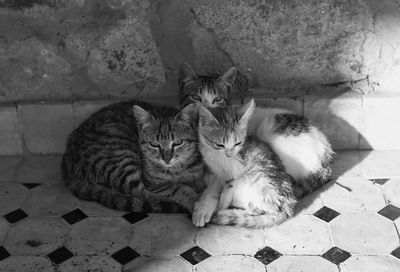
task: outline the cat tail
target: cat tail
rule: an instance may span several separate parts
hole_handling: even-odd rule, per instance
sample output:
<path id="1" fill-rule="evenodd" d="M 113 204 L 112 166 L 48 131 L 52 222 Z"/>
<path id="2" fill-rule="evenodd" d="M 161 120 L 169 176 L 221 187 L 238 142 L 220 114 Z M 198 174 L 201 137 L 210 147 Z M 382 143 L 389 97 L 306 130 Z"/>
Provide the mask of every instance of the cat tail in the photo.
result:
<path id="1" fill-rule="evenodd" d="M 135 212 L 143 212 L 146 205 L 144 199 L 139 196 L 133 196 L 129 194 L 124 194 L 115 189 L 108 186 L 85 182 L 86 183 L 77 181 L 75 182 L 68 182 L 67 185 L 73 194 L 79 198 L 91 201 L 95 201 L 109 208 L 119 210 Z"/>
<path id="2" fill-rule="evenodd" d="M 292 212 L 288 213 L 284 211 L 282 211 L 276 214 L 253 214 L 249 211 L 238 209 L 222 209 L 213 215 L 210 222 L 215 224 L 222 225 L 226 225 L 251 228 L 257 229 L 258 228 L 271 227 L 280 224 L 293 214 Z"/>

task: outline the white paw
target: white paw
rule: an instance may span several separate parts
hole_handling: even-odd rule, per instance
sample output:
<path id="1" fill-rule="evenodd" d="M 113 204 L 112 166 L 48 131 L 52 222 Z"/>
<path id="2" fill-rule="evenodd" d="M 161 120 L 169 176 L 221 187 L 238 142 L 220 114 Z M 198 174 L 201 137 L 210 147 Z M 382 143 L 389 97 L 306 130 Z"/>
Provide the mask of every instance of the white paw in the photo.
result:
<path id="1" fill-rule="evenodd" d="M 194 210 L 192 218 L 193 224 L 198 227 L 202 227 L 204 226 L 210 221 L 211 217 L 216 209 L 218 204 L 218 200 L 212 199 L 204 199 L 206 200 L 196 202 L 194 208 Z"/>

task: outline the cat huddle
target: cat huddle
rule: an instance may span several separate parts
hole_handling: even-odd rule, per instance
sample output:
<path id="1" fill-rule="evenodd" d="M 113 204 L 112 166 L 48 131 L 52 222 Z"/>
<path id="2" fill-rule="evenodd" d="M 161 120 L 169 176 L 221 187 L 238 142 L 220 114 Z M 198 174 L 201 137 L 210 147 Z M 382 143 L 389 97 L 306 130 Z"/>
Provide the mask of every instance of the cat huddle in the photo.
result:
<path id="1" fill-rule="evenodd" d="M 213 77 L 196 75 L 188 64 L 184 64 L 181 69 L 179 102 L 181 110 L 165 107 L 157 107 L 134 101 L 117 103 L 107 107 L 94 114 L 70 134 L 62 163 L 62 170 L 66 184 L 75 195 L 83 199 L 96 201 L 111 208 L 140 212 L 176 212 L 183 208 L 192 213 L 193 224 L 203 226 L 209 222 L 225 225 L 232 225 L 256 228 L 267 227 L 280 223 L 292 215 L 298 199 L 306 194 L 319 188 L 328 182 L 334 154 L 324 135 L 305 118 L 283 109 L 265 109 L 256 107 L 253 99 L 241 106 L 235 107 L 230 105 L 230 94 L 235 85 L 236 68 L 232 67 L 222 75 Z"/>

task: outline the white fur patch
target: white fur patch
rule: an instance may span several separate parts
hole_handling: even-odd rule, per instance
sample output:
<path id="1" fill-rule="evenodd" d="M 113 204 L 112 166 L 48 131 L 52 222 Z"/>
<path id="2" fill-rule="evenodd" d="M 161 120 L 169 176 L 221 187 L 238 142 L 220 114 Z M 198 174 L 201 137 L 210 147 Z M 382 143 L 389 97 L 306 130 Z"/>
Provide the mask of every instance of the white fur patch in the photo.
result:
<path id="1" fill-rule="evenodd" d="M 288 136 L 276 134 L 274 130 L 275 115 L 282 113 L 291 113 L 290 111 L 283 109 L 268 109 L 256 108 L 255 114 L 249 124 L 248 133 L 255 136 L 260 140 L 270 144 L 271 148 L 279 157 L 283 163 L 288 173 L 297 180 L 303 179 L 314 173 L 322 167 L 321 160 L 326 150 L 330 150 L 330 145 L 324 135 L 315 127 L 311 127 L 311 130 L 307 133 L 302 133 L 297 136 Z"/>

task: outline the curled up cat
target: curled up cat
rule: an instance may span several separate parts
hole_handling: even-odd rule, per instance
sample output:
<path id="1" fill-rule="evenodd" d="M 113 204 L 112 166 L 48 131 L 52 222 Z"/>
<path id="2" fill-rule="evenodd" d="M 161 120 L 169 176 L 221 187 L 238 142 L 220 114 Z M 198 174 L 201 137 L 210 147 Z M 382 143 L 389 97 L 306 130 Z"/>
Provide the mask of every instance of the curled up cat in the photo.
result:
<path id="1" fill-rule="evenodd" d="M 195 207 L 193 219 L 195 225 L 201 226 L 205 223 L 202 212 L 203 205 L 214 205 L 218 203 L 217 212 L 210 218 L 210 222 L 223 225 L 230 225 L 257 228 L 269 227 L 281 223 L 293 214 L 294 208 L 297 202 L 297 197 L 303 194 L 303 188 L 298 185 L 290 175 L 285 172 L 285 168 L 277 155 L 270 149 L 269 145 L 247 134 L 247 127 L 255 108 L 254 99 L 240 107 L 230 107 L 208 109 L 200 105 L 199 114 L 199 136 L 200 148 L 203 158 L 213 177 L 208 181 L 209 183 L 200 201 L 201 205 Z"/>
<path id="2" fill-rule="evenodd" d="M 197 111 L 192 104 L 180 110 L 168 107 L 157 107 L 144 103 L 133 101 L 112 104 L 95 113 L 85 121 L 69 135 L 66 149 L 62 161 L 62 172 L 66 185 L 77 197 L 87 200 L 96 201 L 110 208 L 138 212 L 172 212 L 181 207 L 192 213 L 194 203 L 203 185 L 202 181 L 204 166 L 197 144 L 197 129 L 192 121 L 193 111 Z M 171 207 L 171 210 L 165 210 L 164 207 Z"/>

